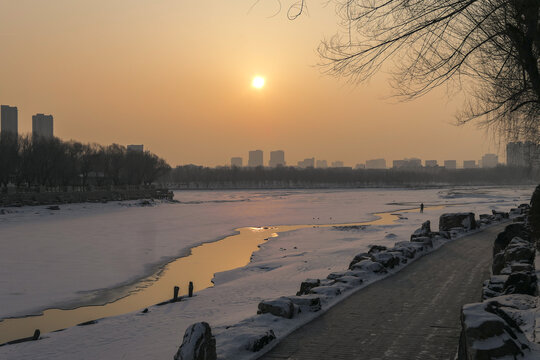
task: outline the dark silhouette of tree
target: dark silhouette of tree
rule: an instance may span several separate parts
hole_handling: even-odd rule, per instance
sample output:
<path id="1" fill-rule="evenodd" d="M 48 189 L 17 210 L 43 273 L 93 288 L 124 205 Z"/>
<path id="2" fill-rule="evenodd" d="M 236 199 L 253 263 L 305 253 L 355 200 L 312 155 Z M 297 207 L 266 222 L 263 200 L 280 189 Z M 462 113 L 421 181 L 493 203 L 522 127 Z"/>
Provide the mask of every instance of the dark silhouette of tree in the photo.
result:
<path id="1" fill-rule="evenodd" d="M 17 167 L 20 161 L 19 156 L 19 144 L 17 136 L 8 132 L 0 134 L 0 186 L 6 186 L 14 177 L 17 171 Z"/>
<path id="2" fill-rule="evenodd" d="M 416 98 L 443 84 L 457 85 L 466 91 L 468 100 L 458 118 L 461 123 L 475 120 L 496 130 L 502 135 L 539 141 L 540 136 L 538 117 L 540 113 L 540 74 L 538 60 L 540 49 L 540 25 L 539 21 L 540 1 L 536 0 L 334 0 L 344 30 L 320 45 L 319 50 L 327 70 L 332 74 L 362 81 L 370 77 L 391 59 L 394 63 L 388 66 L 394 73 L 394 83 L 399 95 L 406 99 Z M 303 11 L 306 2 L 298 1 L 293 4 L 288 14 L 294 18 Z"/>
<path id="3" fill-rule="evenodd" d="M 13 183 L 21 190 L 27 189 L 31 190 L 37 187 L 48 189 L 65 190 L 69 187 L 75 189 L 86 189 L 90 186 L 133 186 L 150 185 L 158 178 L 167 174 L 171 167 L 162 159 L 148 151 L 144 152 L 127 151 L 125 147 L 115 144 L 105 147 L 95 144 L 84 144 L 74 141 L 65 142 L 57 138 L 48 138 L 36 136 L 19 136 L 4 134 L 0 139 L 0 190 L 5 190 L 9 183 Z"/>
<path id="4" fill-rule="evenodd" d="M 266 168 L 262 167 L 250 168 L 226 167 L 211 168 L 193 165 L 177 166 L 159 180 L 180 188 L 216 188 L 312 188 L 345 187 L 349 188 L 362 187 L 403 187 L 461 185 L 496 185 L 533 184 L 540 179 L 540 173 L 529 173 L 528 168 L 517 168 L 501 166 L 495 168 L 477 169 L 464 169 L 450 170 L 442 168 L 394 169 L 379 170 L 371 169 L 331 168 L 326 169 L 312 168 L 302 169 L 290 167 Z"/>
<path id="5" fill-rule="evenodd" d="M 80 174 L 79 174 L 81 181 L 81 185 L 84 189 L 88 184 L 88 180 L 91 172 L 98 170 L 95 165 L 95 159 L 98 154 L 99 150 L 98 145 L 93 145 L 87 144 L 82 146 L 80 156 L 79 164 L 80 168 Z"/>
<path id="6" fill-rule="evenodd" d="M 105 176 L 111 179 L 114 185 L 120 184 L 121 176 L 121 172 L 126 169 L 122 168 L 125 166 L 124 159 L 126 156 L 126 147 L 116 144 L 112 144 L 105 148 Z"/>
<path id="7" fill-rule="evenodd" d="M 142 180 L 143 184 L 149 185 L 158 179 L 162 177 L 171 171 L 171 167 L 167 164 L 165 160 L 153 154 L 145 153 L 145 155 L 142 164 Z"/>

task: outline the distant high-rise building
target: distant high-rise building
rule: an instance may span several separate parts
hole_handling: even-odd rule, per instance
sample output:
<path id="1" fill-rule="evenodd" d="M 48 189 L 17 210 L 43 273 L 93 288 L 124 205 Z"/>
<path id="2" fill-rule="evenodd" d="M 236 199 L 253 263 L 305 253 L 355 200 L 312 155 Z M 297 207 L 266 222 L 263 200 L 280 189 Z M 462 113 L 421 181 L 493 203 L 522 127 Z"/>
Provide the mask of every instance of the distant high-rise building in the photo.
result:
<path id="1" fill-rule="evenodd" d="M 301 168 L 313 168 L 315 165 L 315 158 L 307 158 L 302 161 L 298 161 L 297 165 Z"/>
<path id="2" fill-rule="evenodd" d="M 1 124 L 0 127 L 0 131 L 2 134 L 11 133 L 18 136 L 18 111 L 17 107 L 13 107 L 6 105 L 1 105 L 0 110 L 0 120 Z"/>
<path id="3" fill-rule="evenodd" d="M 327 162 L 326 160 L 317 160 L 316 163 L 316 167 L 319 168 L 326 168 L 328 167 Z"/>
<path id="4" fill-rule="evenodd" d="M 32 116 L 32 135 L 42 137 L 49 138 L 53 138 L 53 115 L 37 114 Z"/>
<path id="5" fill-rule="evenodd" d="M 420 168 L 421 166 L 421 159 L 415 158 L 405 158 L 407 159 L 399 160 L 394 160 L 393 163 L 393 168 L 404 168 L 408 169 L 415 168 Z"/>
<path id="6" fill-rule="evenodd" d="M 381 158 L 382 159 L 377 159 L 367 160 L 366 163 L 366 169 L 386 169 L 386 160 Z"/>
<path id="7" fill-rule="evenodd" d="M 466 169 L 471 169 L 476 168 L 478 167 L 475 160 L 467 160 L 463 161 L 463 168 Z"/>
<path id="8" fill-rule="evenodd" d="M 133 144 L 131 145 L 127 145 L 127 151 L 140 152 L 144 152 L 144 145 L 142 144 Z"/>
<path id="9" fill-rule="evenodd" d="M 524 154 L 523 147 L 524 149 L 524 142 L 509 142 L 506 147 L 506 162 L 508 166 L 521 167 L 525 167 L 529 163 L 527 158 Z"/>
<path id="10" fill-rule="evenodd" d="M 264 162 L 263 161 L 263 151 L 261 150 L 255 150 L 253 151 L 249 151 L 249 155 L 248 164 L 249 167 L 254 167 L 263 166 Z"/>
<path id="11" fill-rule="evenodd" d="M 507 144 L 506 152 L 507 162 L 507 166 L 520 167 L 529 167 L 540 168 L 540 145 L 533 142 L 527 141 L 529 142 L 512 142 Z"/>
<path id="12" fill-rule="evenodd" d="M 283 150 L 275 150 L 277 151 L 272 151 L 270 154 L 269 166 L 271 167 L 284 166 L 286 165 L 285 161 L 284 152 Z"/>
<path id="13" fill-rule="evenodd" d="M 243 158 L 241 157 L 232 157 L 231 160 L 231 167 L 242 167 L 243 165 Z"/>
<path id="14" fill-rule="evenodd" d="M 444 160 L 444 168 L 448 169 L 452 169 L 453 170 L 457 168 L 457 161 L 455 160 Z"/>
<path id="15" fill-rule="evenodd" d="M 332 162 L 331 166 L 335 168 L 337 168 L 344 167 L 344 163 L 345 162 L 337 160 L 339 161 L 336 161 Z"/>
<path id="16" fill-rule="evenodd" d="M 498 164 L 498 156 L 495 154 L 485 154 L 482 158 L 481 162 L 482 168 L 492 168 L 497 166 Z"/>
<path id="17" fill-rule="evenodd" d="M 436 160 L 426 160 L 425 163 L 425 167 L 438 167 L 438 161 Z"/>
<path id="18" fill-rule="evenodd" d="M 355 169 L 364 169 L 366 168 L 365 164 L 361 163 L 359 163 L 355 165 Z"/>

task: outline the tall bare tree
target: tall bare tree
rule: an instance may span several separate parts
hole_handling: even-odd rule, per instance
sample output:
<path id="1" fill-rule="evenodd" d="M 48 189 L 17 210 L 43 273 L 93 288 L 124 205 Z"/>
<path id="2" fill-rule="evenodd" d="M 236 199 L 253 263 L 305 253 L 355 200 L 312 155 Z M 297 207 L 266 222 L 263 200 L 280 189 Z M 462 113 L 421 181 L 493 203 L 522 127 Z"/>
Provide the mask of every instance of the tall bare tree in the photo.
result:
<path id="1" fill-rule="evenodd" d="M 394 84 L 399 91 L 398 95 L 408 99 L 416 98 L 445 83 L 459 84 L 467 93 L 467 103 L 458 118 L 461 123 L 477 120 L 510 137 L 539 140 L 540 88 L 540 76 L 538 60 L 540 50 L 539 23 L 540 0 L 334 0 L 345 31 L 322 43 L 319 50 L 327 70 L 334 75 L 343 76 L 362 81 L 370 77 L 386 63 L 391 62 Z M 306 1 L 298 1 L 290 8 L 289 17 L 295 17 L 303 11 Z"/>

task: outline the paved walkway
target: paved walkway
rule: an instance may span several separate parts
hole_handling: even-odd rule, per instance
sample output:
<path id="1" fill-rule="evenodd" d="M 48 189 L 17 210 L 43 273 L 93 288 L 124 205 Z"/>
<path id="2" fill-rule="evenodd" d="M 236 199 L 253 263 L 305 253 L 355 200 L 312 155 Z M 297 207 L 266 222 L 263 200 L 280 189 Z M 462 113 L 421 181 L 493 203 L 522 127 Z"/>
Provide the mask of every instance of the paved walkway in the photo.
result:
<path id="1" fill-rule="evenodd" d="M 502 224 L 448 243 L 438 250 L 417 260 L 394 275 L 373 284 L 346 299 L 324 314 L 291 334 L 261 359 L 269 360 L 284 359 L 296 360 L 305 359 L 388 359 L 411 360 L 438 359 L 454 359 L 458 345 L 460 330 L 460 309 L 463 304 L 480 301 L 481 295 L 481 284 L 489 275 L 493 240 L 506 224 Z"/>

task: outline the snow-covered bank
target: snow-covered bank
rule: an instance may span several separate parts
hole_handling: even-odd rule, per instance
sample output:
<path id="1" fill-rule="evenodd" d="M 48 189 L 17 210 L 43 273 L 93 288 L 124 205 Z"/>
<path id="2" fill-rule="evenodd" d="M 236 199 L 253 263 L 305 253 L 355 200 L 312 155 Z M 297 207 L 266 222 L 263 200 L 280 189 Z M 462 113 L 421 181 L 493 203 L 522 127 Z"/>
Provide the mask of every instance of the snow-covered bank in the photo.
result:
<path id="1" fill-rule="evenodd" d="M 65 191 L 27 192 L 0 192 L 0 207 L 14 207 L 43 205 L 59 205 L 75 203 L 100 203 L 112 201 L 134 201 L 146 199 L 153 199 L 172 200 L 173 192 L 166 189 L 146 188 L 142 188 L 136 189 L 95 190 L 79 191 Z"/>
<path id="2" fill-rule="evenodd" d="M 540 312 L 540 297 L 538 297 L 538 267 L 540 257 L 536 250 L 536 240 L 533 236 L 531 229 L 536 224 L 528 222 L 534 217 L 529 216 L 529 212 L 538 211 L 524 206 L 523 211 L 522 221 L 508 225 L 494 238 L 493 249 L 492 272 L 490 279 L 484 282 L 482 294 L 482 302 L 463 305 L 461 313 L 461 332 L 458 355 L 458 359 L 509 358 L 540 359 L 540 330 L 538 323 Z"/>
<path id="3" fill-rule="evenodd" d="M 288 217 L 282 224 L 320 223 L 329 222 L 342 223 L 369 219 L 371 211 L 396 210 L 422 201 L 427 204 L 458 204 L 449 209 L 428 210 L 423 214 L 412 212 L 404 214 L 406 218 L 391 226 L 376 226 L 350 231 L 342 231 L 331 228 L 309 228 L 284 234 L 263 244 L 247 267 L 215 275 L 216 286 L 197 293 L 196 297 L 174 304 L 151 308 L 148 314 L 134 313 L 102 320 L 95 325 L 72 328 L 59 333 L 45 334 L 42 341 L 0 348 L 0 356 L 10 359 L 27 358 L 132 358 L 171 358 L 177 350 L 187 326 L 198 321 L 210 322 L 218 337 L 218 349 L 242 345 L 233 343 L 225 344 L 227 338 L 220 338 L 220 330 L 253 317 L 261 300 L 296 293 L 301 282 L 308 278 L 325 278 L 330 272 L 345 270 L 352 255 L 367 250 L 370 244 L 392 245 L 396 242 L 408 240 L 411 233 L 426 220 L 436 220 L 442 212 L 473 211 L 478 214 L 488 212 L 492 209 L 505 210 L 527 200 L 532 190 L 528 188 L 517 191 L 510 189 L 489 189 L 490 194 L 470 192 L 468 198 L 462 193 L 458 198 L 448 198 L 446 193 L 439 190 L 359 191 L 278 193 L 272 192 L 252 194 L 249 201 L 235 193 L 216 194 L 210 201 L 222 201 L 180 205 L 191 206 L 190 210 L 200 214 L 194 205 L 212 208 L 217 205 L 221 209 L 209 212 L 222 220 L 229 215 L 219 213 L 229 208 L 247 216 L 237 222 L 256 220 L 253 214 L 263 214 L 254 225 L 272 225 L 281 223 L 262 221 L 267 219 L 275 221 Z M 191 193 L 184 201 L 194 201 L 195 194 Z M 170 209 L 176 205 L 168 205 L 152 209 Z M 197 221 L 208 222 L 209 218 L 202 218 Z M 240 197 L 232 200 L 231 195 Z"/>
<path id="4" fill-rule="evenodd" d="M 396 189 L 368 190 L 300 191 L 200 191 L 177 192 L 174 198 L 182 203 L 148 207 L 129 207 L 130 203 L 88 204 L 72 204 L 61 206 L 61 211 L 52 211 L 42 207 L 27 207 L 7 210 L 0 218 L 0 318 L 33 314 L 50 307 L 75 306 L 96 298 L 103 302 L 111 299 L 101 297 L 100 289 L 109 288 L 132 282 L 150 274 L 164 264 L 177 257 L 186 255 L 191 247 L 206 242 L 214 241 L 230 234 L 237 228 L 247 226 L 340 223 L 373 220 L 372 213 L 414 207 L 421 201 L 427 204 L 443 204 L 468 203 L 472 206 L 506 207 L 521 195 L 531 192 L 528 187 L 518 191 L 508 188 L 463 189 L 470 197 L 456 196 L 456 189 L 404 190 Z"/>

